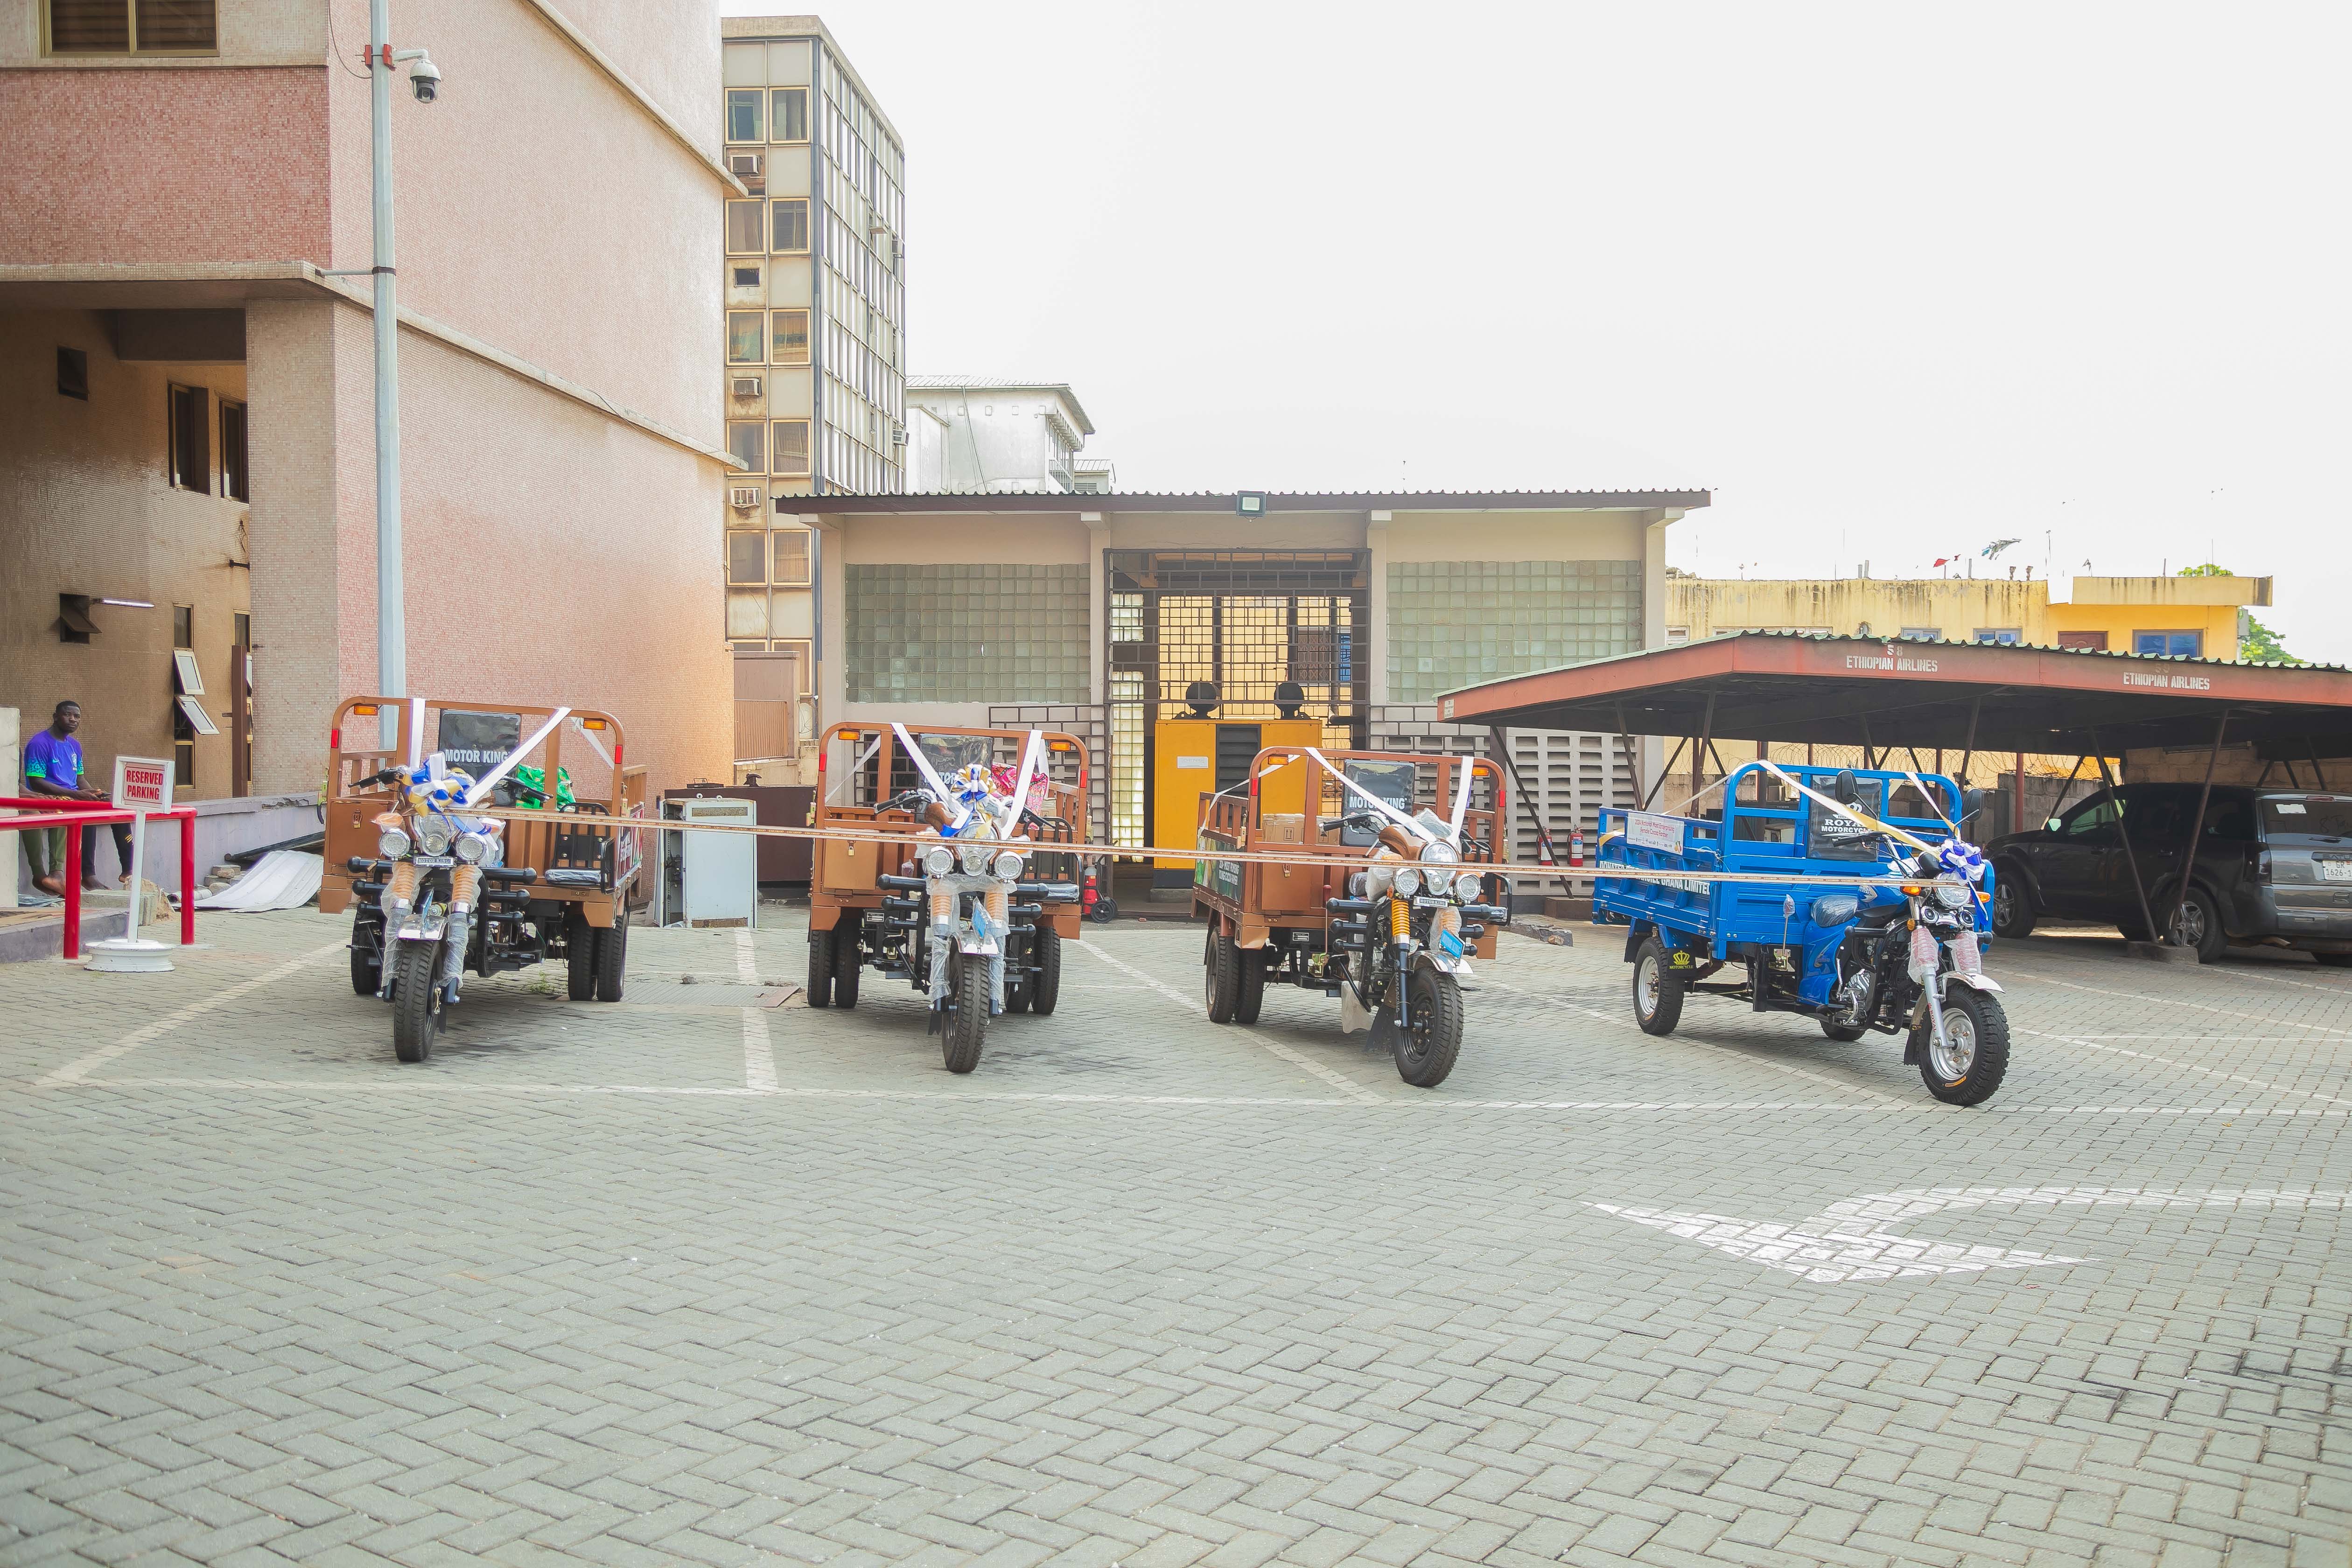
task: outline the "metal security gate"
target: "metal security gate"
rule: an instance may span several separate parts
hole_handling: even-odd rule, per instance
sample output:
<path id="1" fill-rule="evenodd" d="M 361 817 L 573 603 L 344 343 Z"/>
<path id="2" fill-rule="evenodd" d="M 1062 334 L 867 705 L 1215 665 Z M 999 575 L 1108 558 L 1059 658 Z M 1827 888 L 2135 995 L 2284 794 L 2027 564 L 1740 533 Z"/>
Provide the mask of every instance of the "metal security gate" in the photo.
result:
<path id="1" fill-rule="evenodd" d="M 1197 681 L 1212 682 L 1218 690 L 1217 719 L 1237 721 L 1279 718 L 1276 689 L 1287 680 L 1301 687 L 1304 715 L 1321 719 L 1332 746 L 1361 745 L 1368 704 L 1369 555 L 1366 552 L 1116 551 L 1106 552 L 1109 839 L 1115 844 L 1144 845 L 1150 816 L 1154 725 L 1188 713 L 1187 690 Z"/>

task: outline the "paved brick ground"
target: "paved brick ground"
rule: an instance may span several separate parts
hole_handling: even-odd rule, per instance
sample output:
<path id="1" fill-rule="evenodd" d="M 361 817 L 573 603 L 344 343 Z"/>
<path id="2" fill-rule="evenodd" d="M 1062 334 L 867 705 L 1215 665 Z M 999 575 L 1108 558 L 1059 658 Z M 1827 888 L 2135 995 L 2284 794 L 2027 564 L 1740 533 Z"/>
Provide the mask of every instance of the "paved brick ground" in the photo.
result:
<path id="1" fill-rule="evenodd" d="M 1624 967 L 1601 932 L 1568 950 L 1512 939 L 1475 997 L 1463 1065 L 1439 1091 L 1415 1092 L 1336 1029 L 1336 1004 L 1275 992 L 1257 1029 L 1214 1029 L 1199 1014 L 1197 931 L 1120 926 L 1069 956 L 1061 1013 L 1001 1021 L 977 1075 L 945 1076 L 911 994 L 871 979 L 855 1014 L 756 1006 L 759 982 L 798 974 L 800 931 L 636 933 L 627 1002 L 569 1005 L 555 973 L 471 983 L 453 1036 L 430 1065 L 392 1062 L 386 1009 L 349 994 L 339 923 L 310 914 L 206 918 L 207 950 L 166 977 L 94 976 L 54 963 L 0 970 L 0 1195 L 7 1228 L 0 1386 L 0 1562 L 951 1563 L 2321 1563 L 2344 1568 L 2352 1534 L 2352 1268 L 2335 1260 L 2352 1172 L 2352 975 L 2258 959 L 2193 971 L 2123 961 L 2105 940 L 2041 939 L 1996 952 L 2019 1042 L 2008 1089 L 1973 1112 L 1932 1103 L 1890 1040 L 1838 1047 L 1801 1023 L 1696 1001 L 1671 1041 L 1630 1027 Z"/>

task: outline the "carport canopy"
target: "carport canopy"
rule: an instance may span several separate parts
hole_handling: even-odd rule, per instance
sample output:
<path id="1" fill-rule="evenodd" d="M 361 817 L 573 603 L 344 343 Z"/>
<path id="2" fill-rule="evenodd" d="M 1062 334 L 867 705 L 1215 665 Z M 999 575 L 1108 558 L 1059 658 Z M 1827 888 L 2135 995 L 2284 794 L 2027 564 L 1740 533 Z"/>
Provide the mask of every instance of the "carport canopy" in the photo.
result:
<path id="1" fill-rule="evenodd" d="M 1933 747 L 1976 752 L 2116 755 L 2147 747 L 2211 747 L 2226 713 L 2229 742 L 2252 744 L 2262 759 L 2352 756 L 2352 671 L 2340 667 L 2246 664 L 2025 646 L 1901 641 L 1750 630 L 1493 681 L 1440 696 L 1441 721 L 1507 727 L 1840 745 Z"/>

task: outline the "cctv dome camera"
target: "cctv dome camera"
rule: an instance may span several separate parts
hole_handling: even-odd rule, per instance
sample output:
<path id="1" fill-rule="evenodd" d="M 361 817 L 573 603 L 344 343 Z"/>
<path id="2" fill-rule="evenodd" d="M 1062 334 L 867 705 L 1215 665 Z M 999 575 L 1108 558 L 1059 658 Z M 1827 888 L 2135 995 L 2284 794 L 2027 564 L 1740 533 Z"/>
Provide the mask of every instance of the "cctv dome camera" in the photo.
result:
<path id="1" fill-rule="evenodd" d="M 428 104 L 436 100 L 442 74 L 428 58 L 420 58 L 410 66 L 409 79 L 417 102 Z"/>

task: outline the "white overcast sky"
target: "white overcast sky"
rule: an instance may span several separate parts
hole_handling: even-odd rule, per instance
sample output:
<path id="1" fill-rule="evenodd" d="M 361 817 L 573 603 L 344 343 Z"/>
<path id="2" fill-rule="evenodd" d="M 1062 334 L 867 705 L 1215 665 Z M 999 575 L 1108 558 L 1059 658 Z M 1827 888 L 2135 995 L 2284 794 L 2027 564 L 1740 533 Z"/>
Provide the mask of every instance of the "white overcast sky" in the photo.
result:
<path id="1" fill-rule="evenodd" d="M 2147 574 L 2205 560 L 2279 579 L 2269 623 L 2304 657 L 2352 662 L 2352 533 L 2341 489 L 2352 406 L 2352 226 L 2346 201 L 2352 96 L 2342 89 L 2352 7 L 2330 5 L 1660 4 L 1500 5 L 834 3 L 821 13 L 907 143 L 910 369 L 1068 380 L 1098 428 L 1087 452 L 1116 460 L 1120 489 L 1709 488 L 1716 503 L 1673 528 L 1670 560 L 1713 575 L 1921 574 L 1933 558 L 2017 536 L 1999 568 Z M 778 9 L 722 0 L 730 16 Z"/>

